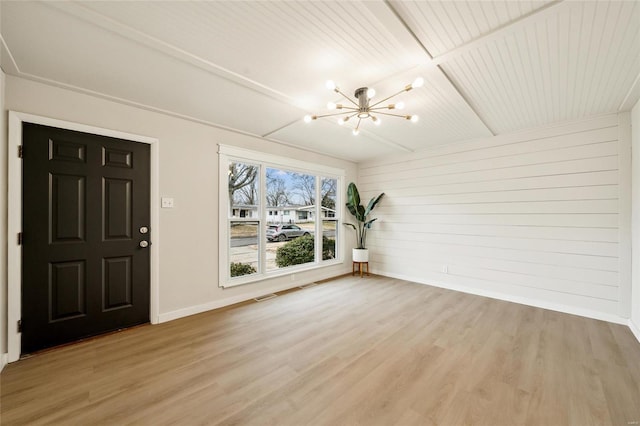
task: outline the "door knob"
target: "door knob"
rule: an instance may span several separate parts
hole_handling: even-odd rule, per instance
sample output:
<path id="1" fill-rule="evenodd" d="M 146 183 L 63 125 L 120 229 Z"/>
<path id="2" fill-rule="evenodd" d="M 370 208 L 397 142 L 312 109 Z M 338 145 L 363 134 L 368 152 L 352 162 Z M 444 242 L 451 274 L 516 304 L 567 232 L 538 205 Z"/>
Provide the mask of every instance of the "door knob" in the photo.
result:
<path id="1" fill-rule="evenodd" d="M 141 240 L 143 241 L 140 241 L 139 246 L 142 248 L 146 248 L 151 244 L 147 241 L 145 240 Z"/>

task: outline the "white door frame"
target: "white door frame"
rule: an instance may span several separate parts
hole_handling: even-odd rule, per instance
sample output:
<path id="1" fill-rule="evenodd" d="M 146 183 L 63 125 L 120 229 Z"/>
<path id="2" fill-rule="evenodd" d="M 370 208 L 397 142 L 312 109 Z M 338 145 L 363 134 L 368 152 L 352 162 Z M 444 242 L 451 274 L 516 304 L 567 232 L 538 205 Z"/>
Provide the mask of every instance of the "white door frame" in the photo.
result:
<path id="1" fill-rule="evenodd" d="M 150 144 L 150 225 L 153 244 L 150 247 L 150 322 L 154 324 L 158 323 L 159 311 L 159 250 L 160 246 L 159 219 L 159 139 L 71 122 L 13 111 L 9 111 L 8 128 L 8 192 L 7 277 L 8 281 L 7 296 L 8 315 L 7 328 L 7 336 L 8 362 L 16 361 L 20 358 L 21 342 L 21 335 L 18 331 L 17 324 L 21 317 L 21 308 L 22 264 L 21 247 L 18 243 L 17 236 L 22 229 L 22 161 L 18 156 L 18 148 L 22 143 L 22 123 L 26 122 L 128 140 Z"/>

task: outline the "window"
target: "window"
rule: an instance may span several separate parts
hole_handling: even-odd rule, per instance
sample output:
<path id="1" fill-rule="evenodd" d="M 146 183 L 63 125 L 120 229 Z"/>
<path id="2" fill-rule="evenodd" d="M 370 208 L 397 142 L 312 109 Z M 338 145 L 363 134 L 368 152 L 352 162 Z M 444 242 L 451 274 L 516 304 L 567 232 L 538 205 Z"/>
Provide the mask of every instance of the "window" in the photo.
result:
<path id="1" fill-rule="evenodd" d="M 270 277 L 333 264 L 341 262 L 340 218 L 341 214 L 338 189 L 342 184 L 344 171 L 336 169 L 221 145 L 219 150 L 220 172 L 220 286 L 227 287 L 258 281 Z"/>

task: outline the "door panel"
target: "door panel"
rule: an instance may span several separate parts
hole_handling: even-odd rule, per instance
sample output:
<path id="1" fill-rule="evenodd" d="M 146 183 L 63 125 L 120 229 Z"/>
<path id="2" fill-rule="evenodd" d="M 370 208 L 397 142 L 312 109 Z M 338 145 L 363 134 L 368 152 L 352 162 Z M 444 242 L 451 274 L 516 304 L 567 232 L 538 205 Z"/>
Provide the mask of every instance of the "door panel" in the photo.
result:
<path id="1" fill-rule="evenodd" d="M 113 167 L 117 167 L 132 168 L 132 160 L 133 154 L 131 151 L 111 149 L 109 148 L 103 148 L 103 165 Z"/>
<path id="2" fill-rule="evenodd" d="M 143 226 L 148 227 L 150 218 L 149 146 L 145 144 L 26 123 L 23 127 L 23 233 L 22 259 L 23 271 L 22 296 L 22 354 L 90 336 L 149 321 L 149 249 L 139 247 L 140 240 L 150 238 L 137 232 Z"/>
<path id="3" fill-rule="evenodd" d="M 53 262 L 49 264 L 50 292 L 51 296 L 49 300 L 50 321 L 58 321 L 71 319 L 86 315 L 86 278 L 85 261 L 72 261 L 68 262 Z"/>
<path id="4" fill-rule="evenodd" d="M 78 242 L 85 240 L 85 219 L 86 215 L 85 208 L 86 180 L 84 176 L 62 175 L 51 175 L 50 179 L 51 193 L 51 222 L 50 226 L 51 238 L 51 243 L 58 243 L 75 241 Z"/>
<path id="5" fill-rule="evenodd" d="M 103 259 L 103 289 L 104 293 L 103 298 L 104 303 L 103 310 L 117 309 L 131 306 L 133 297 L 132 290 L 132 256 L 124 256 L 126 257 L 109 258 Z"/>
<path id="6" fill-rule="evenodd" d="M 107 241 L 111 240 L 132 239 L 132 180 L 112 179 L 106 178 L 103 185 L 104 197 L 103 204 L 104 210 L 103 214 L 104 220 L 104 240 Z"/>
<path id="7" fill-rule="evenodd" d="M 55 141 L 49 140 L 50 160 L 74 162 L 77 163 L 84 163 L 86 156 L 86 144 L 77 143 L 56 139 Z"/>

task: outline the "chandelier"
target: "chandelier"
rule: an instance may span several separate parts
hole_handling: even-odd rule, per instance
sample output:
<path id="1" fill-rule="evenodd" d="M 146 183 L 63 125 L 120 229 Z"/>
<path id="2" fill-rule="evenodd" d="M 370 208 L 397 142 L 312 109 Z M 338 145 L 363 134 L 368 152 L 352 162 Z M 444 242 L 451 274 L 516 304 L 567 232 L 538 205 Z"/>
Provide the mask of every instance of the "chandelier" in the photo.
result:
<path id="1" fill-rule="evenodd" d="M 351 104 L 337 104 L 333 102 L 329 102 L 326 107 L 330 110 L 341 110 L 338 112 L 321 115 L 306 115 L 303 120 L 308 123 L 319 118 L 342 115 L 338 122 L 339 125 L 343 125 L 352 119 L 357 118 L 357 123 L 352 132 L 354 135 L 358 135 L 362 120 L 371 119 L 375 125 L 380 125 L 381 121 L 378 115 L 384 115 L 398 117 L 408 120 L 415 123 L 420 118 L 416 115 L 409 115 L 386 112 L 389 111 L 401 110 L 405 107 L 403 102 L 391 103 L 385 103 L 390 99 L 404 92 L 423 86 L 424 82 L 423 78 L 419 77 L 410 84 L 405 86 L 402 90 L 372 104 L 372 99 L 376 93 L 373 88 L 363 87 L 357 89 L 354 94 L 355 100 L 344 94 L 331 79 L 326 82 L 327 88 L 343 96 Z"/>

